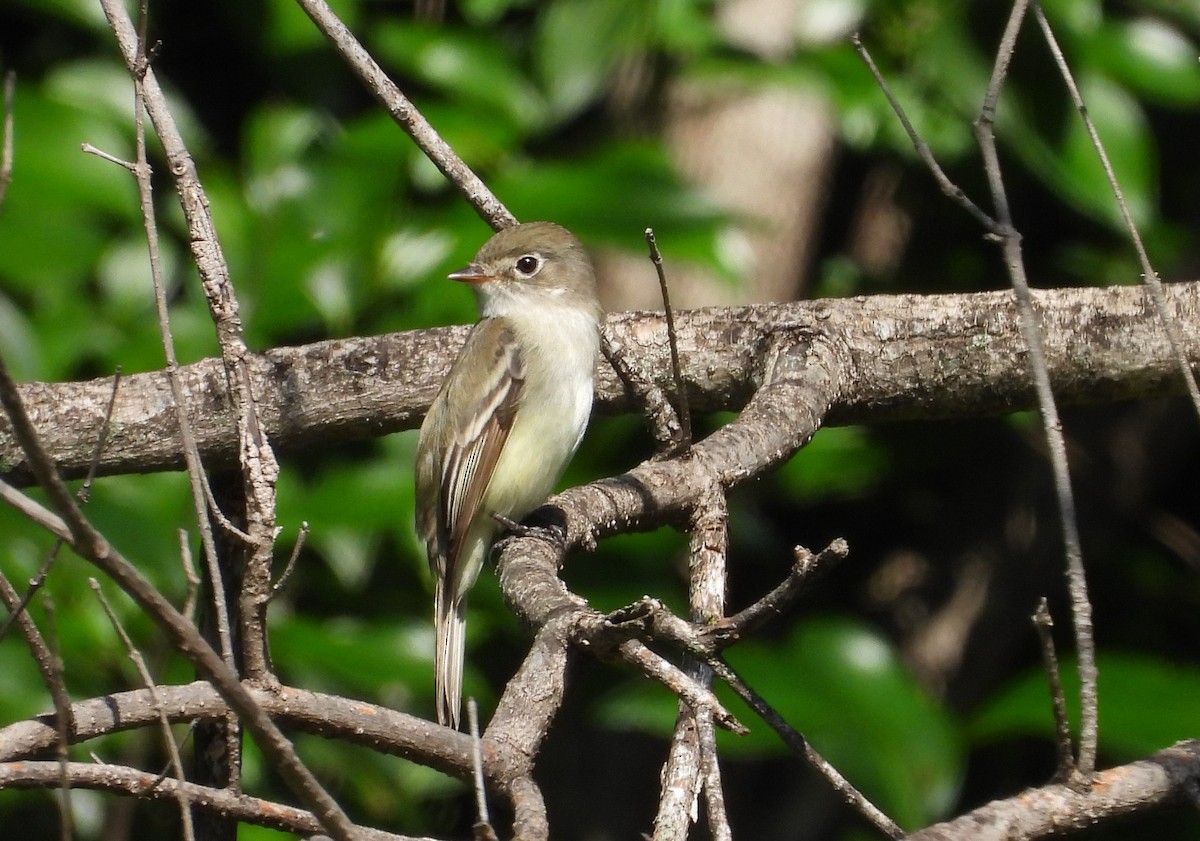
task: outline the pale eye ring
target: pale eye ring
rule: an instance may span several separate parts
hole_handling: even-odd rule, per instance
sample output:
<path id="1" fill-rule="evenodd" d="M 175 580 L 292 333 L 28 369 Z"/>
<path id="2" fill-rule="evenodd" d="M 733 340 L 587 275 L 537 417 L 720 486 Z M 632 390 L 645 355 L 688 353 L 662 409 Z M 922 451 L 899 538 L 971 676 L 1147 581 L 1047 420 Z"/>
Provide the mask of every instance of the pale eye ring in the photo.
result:
<path id="1" fill-rule="evenodd" d="M 542 261 L 537 255 L 531 254 L 527 254 L 520 257 L 516 262 L 515 266 L 518 273 L 527 277 L 531 277 L 539 271 L 542 265 Z"/>

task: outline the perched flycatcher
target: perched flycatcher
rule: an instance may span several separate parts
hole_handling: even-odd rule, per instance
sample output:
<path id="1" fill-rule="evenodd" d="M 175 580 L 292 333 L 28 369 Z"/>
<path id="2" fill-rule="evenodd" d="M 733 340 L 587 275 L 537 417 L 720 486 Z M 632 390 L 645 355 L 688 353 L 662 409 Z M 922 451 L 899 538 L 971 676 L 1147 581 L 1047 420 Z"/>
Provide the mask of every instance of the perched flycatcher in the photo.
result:
<path id="1" fill-rule="evenodd" d="M 435 583 L 435 687 L 439 723 L 457 728 L 460 711 L 466 598 L 500 529 L 493 513 L 518 520 L 545 501 L 578 446 L 590 415 L 602 312 L 596 293 L 594 269 L 580 242 L 566 229 L 548 222 L 532 222 L 502 230 L 485 243 L 469 266 L 448 276 L 474 285 L 483 317 L 472 330 L 421 426 L 416 463 L 416 525 L 425 543 Z"/>

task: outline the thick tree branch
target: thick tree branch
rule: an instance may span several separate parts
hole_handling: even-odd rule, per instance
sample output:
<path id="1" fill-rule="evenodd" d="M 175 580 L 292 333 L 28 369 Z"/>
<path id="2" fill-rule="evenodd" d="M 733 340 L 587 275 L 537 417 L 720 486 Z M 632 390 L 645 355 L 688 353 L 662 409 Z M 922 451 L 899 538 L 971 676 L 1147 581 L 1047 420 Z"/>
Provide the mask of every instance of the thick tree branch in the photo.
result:
<path id="1" fill-rule="evenodd" d="M 217 789 L 167 778 L 125 766 L 74 762 L 67 765 L 67 777 L 72 788 L 90 789 L 147 799 L 172 799 L 182 796 L 191 804 L 243 822 L 308 836 L 321 830 L 321 825 L 311 813 L 285 805 L 248 796 L 226 789 Z M 59 763 L 44 761 L 17 761 L 0 763 L 0 788 L 24 789 L 53 788 L 62 783 Z M 357 837 L 363 841 L 428 841 L 367 828 L 359 828 Z"/>
<path id="2" fill-rule="evenodd" d="M 472 737 L 420 718 L 361 701 L 285 686 L 272 690 L 248 688 L 249 696 L 278 724 L 297 731 L 354 744 L 431 767 L 466 780 L 472 773 Z M 108 734 L 154 726 L 161 710 L 171 724 L 191 722 L 201 718 L 221 719 L 229 709 L 219 693 L 205 680 L 183 685 L 159 685 L 150 690 L 127 691 L 77 702 L 70 707 L 77 724 L 71 742 L 78 745 Z M 484 737 L 484 763 L 487 780 L 511 806 L 518 837 L 539 837 L 527 831 L 545 821 L 545 806 L 530 776 L 538 742 L 522 742 L 520 735 L 495 741 L 490 730 Z M 0 727 L 0 762 L 14 762 L 43 753 L 57 746 L 59 737 L 53 713 Z"/>
<path id="3" fill-rule="evenodd" d="M 250 695 L 265 712 L 289 729 L 342 740 L 415 761 L 466 778 L 470 773 L 470 737 L 421 719 L 364 702 L 283 686 L 276 690 L 248 689 Z M 150 692 L 144 689 L 121 692 L 74 703 L 71 708 L 77 724 L 72 743 L 83 743 L 104 735 L 152 726 L 158 719 L 157 707 L 161 709 L 172 724 L 191 721 L 203 717 L 222 717 L 228 708 L 218 692 L 205 680 L 184 685 L 155 687 L 158 707 Z M 0 761 L 13 761 L 38 754 L 55 746 L 58 736 L 52 713 L 0 727 Z"/>
<path id="4" fill-rule="evenodd" d="M 1194 787 L 1200 772 L 1200 740 L 1178 743 L 1154 754 L 1150 758 L 1098 772 L 1085 787 L 1055 784 L 1025 791 L 1011 798 L 995 801 L 950 821 L 932 826 L 907 836 L 908 841 L 960 841 L 966 837 L 974 841 L 1017 841 L 1063 835 L 1071 831 L 1086 829 L 1118 816 L 1153 810 L 1171 802 L 1183 802 L 1189 787 Z"/>
<path id="5" fill-rule="evenodd" d="M 735 407 L 750 399 L 761 376 L 756 359 L 762 347 L 778 334 L 800 329 L 837 338 L 855 369 L 827 419 L 833 423 L 980 416 L 1030 408 L 1035 402 L 1010 292 L 940 296 L 881 296 L 678 313 L 681 362 L 692 408 L 701 411 Z M 246 359 L 260 388 L 259 402 L 263 425 L 279 449 L 297 449 L 315 442 L 367 437 L 417 427 L 467 332 L 462 326 L 273 349 Z M 1184 393 L 1171 348 L 1146 291 L 1138 286 L 1034 291 L 1035 306 L 1041 314 L 1052 384 L 1063 405 Z M 113 411 L 113 433 L 97 471 L 104 475 L 177 469 L 183 462 L 164 373 L 126 375 Z M 26 383 L 19 388 L 47 448 L 65 476 L 83 476 L 91 459 L 90 447 L 111 396 L 111 379 L 76 383 Z M 237 425 L 219 362 L 208 359 L 179 369 L 202 457 L 208 464 L 236 464 Z M 662 317 L 642 312 L 611 315 L 608 328 L 657 382 L 670 383 L 669 349 Z M 1200 361 L 1200 282 L 1167 285 L 1166 299 L 1195 365 Z M 20 485 L 30 482 L 29 469 L 5 419 L 0 417 L 0 476 Z M 604 364 L 596 387 L 599 412 L 627 411 L 631 404 L 615 374 Z"/>

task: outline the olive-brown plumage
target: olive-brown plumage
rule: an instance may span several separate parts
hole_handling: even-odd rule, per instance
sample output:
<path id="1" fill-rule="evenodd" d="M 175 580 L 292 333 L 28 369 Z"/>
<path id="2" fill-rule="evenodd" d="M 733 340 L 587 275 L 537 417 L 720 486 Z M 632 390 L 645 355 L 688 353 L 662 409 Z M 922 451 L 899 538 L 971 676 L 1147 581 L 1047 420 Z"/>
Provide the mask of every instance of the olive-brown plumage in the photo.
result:
<path id="1" fill-rule="evenodd" d="M 596 297 L 594 269 L 581 244 L 569 231 L 551 222 L 531 222 L 500 231 L 487 241 L 467 268 L 450 274 L 451 279 L 472 283 L 478 293 L 482 317 L 472 330 L 421 426 L 416 465 L 417 532 L 425 542 L 435 583 L 435 689 L 439 722 L 457 728 L 461 701 L 466 596 L 477 577 L 499 528 L 494 513 L 518 521 L 547 498 L 580 442 L 590 413 L 602 310 Z"/>

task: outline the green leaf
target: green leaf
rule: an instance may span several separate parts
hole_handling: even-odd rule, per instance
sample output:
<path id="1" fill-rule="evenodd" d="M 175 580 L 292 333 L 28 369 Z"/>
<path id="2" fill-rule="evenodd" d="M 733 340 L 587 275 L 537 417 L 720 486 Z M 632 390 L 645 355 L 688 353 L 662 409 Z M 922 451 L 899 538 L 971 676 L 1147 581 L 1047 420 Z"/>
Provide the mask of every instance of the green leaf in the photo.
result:
<path id="1" fill-rule="evenodd" d="M 554 219 L 575 231 L 590 245 L 613 244 L 643 253 L 645 227 L 654 227 L 666 258 L 701 259 L 715 265 L 718 247 L 717 234 L 725 214 L 696 192 L 682 184 L 661 149 L 651 144 L 613 141 L 585 156 L 563 161 L 542 160 L 514 166 L 492 180 L 494 189 L 519 219 Z"/>
<path id="2" fill-rule="evenodd" d="M 801 502 L 822 499 L 859 496 L 868 492 L 880 481 L 888 466 L 886 449 L 873 442 L 867 429 L 863 427 L 831 427 L 821 429 L 805 447 L 777 471 L 775 476 L 786 494 Z"/>
<path id="3" fill-rule="evenodd" d="M 374 623 L 351 617 L 320 619 L 292 615 L 272 626 L 272 654 L 289 681 L 318 690 L 347 693 L 384 700 L 396 710 L 416 709 L 412 687 L 421 687 L 418 698 L 432 693 L 432 631 L 425 617 L 389 618 L 386 623 Z"/>
<path id="4" fill-rule="evenodd" d="M 556 0 L 543 9 L 535 37 L 534 56 L 538 77 L 549 101 L 553 116 L 560 121 L 577 113 L 598 98 L 610 79 L 616 62 L 637 45 L 646 42 L 654 6 L 639 0 Z"/>
<path id="5" fill-rule="evenodd" d="M 326 38 L 296 3 L 268 3 L 259 5 L 264 18 L 261 30 L 264 42 L 273 52 L 284 55 L 305 50 L 328 50 Z M 357 31 L 361 24 L 360 10 L 365 4 L 358 0 L 326 0 L 332 11 L 351 31 Z"/>
<path id="6" fill-rule="evenodd" d="M 1157 212 L 1157 157 L 1152 133 L 1139 103 L 1122 87 L 1105 78 L 1087 74 L 1080 79 L 1080 91 L 1134 218 L 1140 224 L 1147 224 Z M 1081 119 L 1074 119 L 1071 123 L 1061 154 L 1058 182 L 1064 194 L 1074 198 L 1082 209 L 1120 225 L 1119 211 L 1107 179 L 1103 173 L 1098 153 Z"/>
<path id="7" fill-rule="evenodd" d="M 1060 141 L 1047 140 L 1018 102 L 1009 102 L 1001 107 L 996 124 L 1006 143 L 1058 195 L 1083 213 L 1123 230 L 1120 212 L 1089 134 L 1081 119 L 1068 104 L 1064 105 L 1065 130 Z M 1107 77 L 1093 72 L 1077 74 L 1080 91 L 1135 220 L 1141 227 L 1155 219 L 1157 200 L 1157 158 L 1152 133 L 1140 105 L 1125 89 Z"/>
<path id="8" fill-rule="evenodd" d="M 474 26 L 487 26 L 495 23 L 507 12 L 511 9 L 529 7 L 535 0 L 460 0 L 458 6 L 465 18 L 469 20 Z"/>
<path id="9" fill-rule="evenodd" d="M 1197 60 L 1200 49 L 1181 29 L 1157 18 L 1144 17 L 1128 21 L 1112 21 L 1107 23 L 1087 50 L 1088 57 L 1114 78 L 1129 86 L 1132 90 L 1166 105 L 1181 107 L 1194 106 L 1200 99 L 1200 64 Z"/>
<path id="10" fill-rule="evenodd" d="M 1197 737 L 1196 699 L 1200 696 L 1200 668 L 1191 663 L 1179 663 L 1148 655 L 1129 652 L 1106 651 L 1098 653 L 1099 748 L 1119 761 L 1142 757 L 1180 740 Z M 975 714 L 967 731 L 973 743 L 985 743 L 1015 736 L 1035 736 L 1053 740 L 1054 730 L 1049 691 L 1044 671 L 1035 669 L 1016 679 Z M 1079 683 L 1076 660 L 1065 660 L 1060 668 L 1070 721 L 1077 727 L 1079 716 Z"/>
<path id="11" fill-rule="evenodd" d="M 530 130 L 544 123 L 547 107 L 533 84 L 519 71 L 516 58 L 504 40 L 497 39 L 494 33 L 478 33 L 406 21 L 402 23 L 386 22 L 377 27 L 371 36 L 382 56 L 414 78 L 441 91 L 448 97 L 456 100 L 460 111 L 465 103 L 474 102 L 486 105 L 491 114 L 481 114 L 475 109 L 475 118 L 489 124 L 500 114 L 513 124 Z"/>

